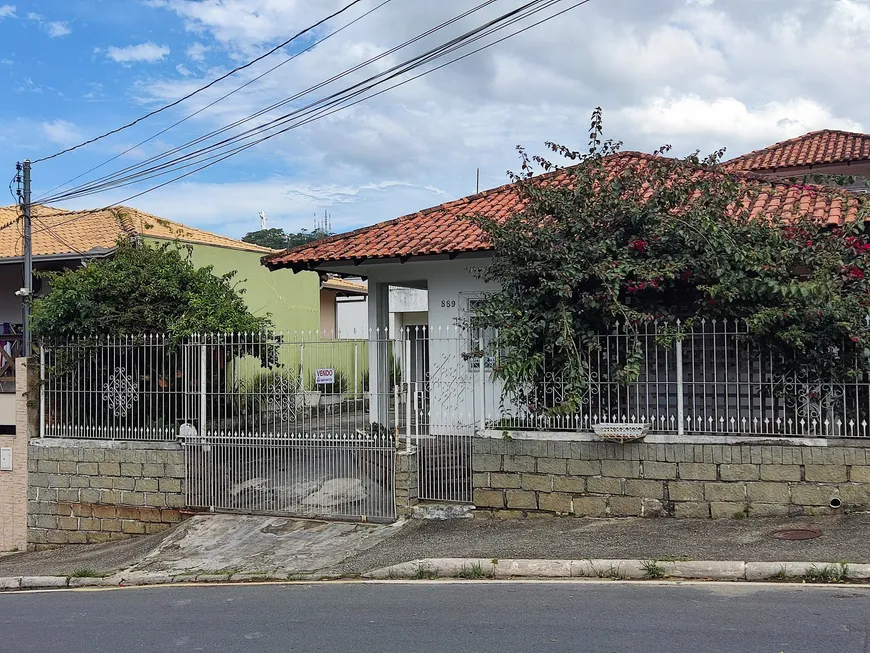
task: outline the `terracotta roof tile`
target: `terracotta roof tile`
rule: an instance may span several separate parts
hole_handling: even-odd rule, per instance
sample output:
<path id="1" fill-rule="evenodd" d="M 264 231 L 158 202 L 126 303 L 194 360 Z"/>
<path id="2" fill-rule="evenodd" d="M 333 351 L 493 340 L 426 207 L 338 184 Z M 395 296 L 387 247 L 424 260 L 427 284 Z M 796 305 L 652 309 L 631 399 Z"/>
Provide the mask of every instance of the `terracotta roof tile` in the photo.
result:
<path id="1" fill-rule="evenodd" d="M 274 253 L 274 250 L 222 236 L 167 220 L 127 207 L 121 207 L 93 212 L 75 212 L 38 205 L 33 207 L 33 256 L 75 254 L 79 252 L 87 254 L 106 253 L 114 248 L 119 237 L 126 235 L 133 235 L 202 244 L 262 253 Z M 0 207 L 0 259 L 23 257 L 23 243 L 18 206 Z"/>
<path id="2" fill-rule="evenodd" d="M 368 287 L 366 283 L 358 282 L 331 276 L 323 280 L 321 287 L 324 289 L 347 293 L 355 295 L 368 295 Z"/>
<path id="3" fill-rule="evenodd" d="M 851 162 L 870 160 L 870 134 L 857 133 L 831 130 L 820 130 L 780 142 L 760 150 L 754 151 L 728 161 L 723 165 L 729 170 L 739 170 L 760 172 L 792 167 Z"/>
<path id="4" fill-rule="evenodd" d="M 290 267 L 297 269 L 313 268 L 322 263 L 444 254 L 457 254 L 491 250 L 491 244 L 483 231 L 464 218 L 471 215 L 480 215 L 493 219 L 505 219 L 520 208 L 520 199 L 512 183 L 497 188 L 391 220 L 264 257 L 262 262 L 271 269 Z M 741 179 L 758 193 L 744 198 L 743 202 L 753 217 L 781 210 L 786 217 L 797 212 L 810 215 L 831 225 L 837 225 L 856 220 L 860 199 L 847 193 L 848 200 L 844 202 L 834 191 L 820 187 L 800 186 L 769 180 L 751 173 L 733 172 L 728 174 Z M 652 155 L 626 152 L 611 157 L 614 167 L 636 165 L 653 159 Z M 544 183 L 565 184 L 569 179 L 568 173 L 562 170 L 537 177 Z M 721 172 L 705 172 L 699 168 L 699 174 L 725 175 Z"/>

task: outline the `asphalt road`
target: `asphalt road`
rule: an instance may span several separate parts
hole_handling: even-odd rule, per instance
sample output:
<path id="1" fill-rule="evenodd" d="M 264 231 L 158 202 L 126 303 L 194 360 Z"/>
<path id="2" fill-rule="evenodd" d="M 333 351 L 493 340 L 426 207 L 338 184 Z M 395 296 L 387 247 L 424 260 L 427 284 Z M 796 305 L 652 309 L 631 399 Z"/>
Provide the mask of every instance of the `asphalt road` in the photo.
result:
<path id="1" fill-rule="evenodd" d="M 0 595 L 0 652 L 126 653 L 174 651 L 380 653 L 488 652 L 701 653 L 809 653 L 870 652 L 870 589 L 846 586 L 818 586 L 723 584 L 668 584 L 609 582 L 520 583 L 471 581 L 464 583 L 263 585 L 199 587 L 195 586 L 105 591 L 10 593 Z"/>

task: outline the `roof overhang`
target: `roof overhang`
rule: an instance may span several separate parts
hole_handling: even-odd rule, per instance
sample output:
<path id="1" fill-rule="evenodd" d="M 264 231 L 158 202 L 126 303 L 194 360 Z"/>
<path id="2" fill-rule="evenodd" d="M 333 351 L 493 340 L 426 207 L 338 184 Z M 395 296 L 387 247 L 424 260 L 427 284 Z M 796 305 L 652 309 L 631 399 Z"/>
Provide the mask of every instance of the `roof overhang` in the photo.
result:
<path id="1" fill-rule="evenodd" d="M 96 248 L 83 253 L 63 253 L 43 255 L 34 255 L 32 259 L 34 263 L 45 262 L 58 262 L 84 260 L 96 258 L 105 258 L 110 256 L 115 253 L 116 248 Z M 23 264 L 25 258 L 22 256 L 0 258 L 0 265 Z"/>
<path id="2" fill-rule="evenodd" d="M 459 252 L 451 252 L 405 256 L 383 257 L 365 257 L 318 261 L 306 261 L 295 263 L 274 263 L 262 259 L 261 263 L 271 271 L 276 271 L 282 269 L 290 269 L 295 272 L 312 271 L 323 273 L 332 273 L 344 276 L 362 276 L 358 270 L 362 266 L 380 266 L 455 260 L 459 259 L 470 260 L 485 258 L 492 256 L 492 249 Z"/>

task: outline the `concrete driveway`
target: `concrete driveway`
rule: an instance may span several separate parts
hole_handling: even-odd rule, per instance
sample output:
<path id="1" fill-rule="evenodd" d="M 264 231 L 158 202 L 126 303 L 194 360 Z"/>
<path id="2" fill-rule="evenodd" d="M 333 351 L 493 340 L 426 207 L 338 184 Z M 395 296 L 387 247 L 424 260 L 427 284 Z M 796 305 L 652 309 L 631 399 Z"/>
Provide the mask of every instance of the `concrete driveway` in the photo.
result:
<path id="1" fill-rule="evenodd" d="M 35 553 L 17 553 L 0 559 L 0 576 L 109 576 L 131 582 L 138 578 L 177 577 L 191 578 L 214 576 L 215 580 L 263 576 L 286 577 L 309 575 L 331 568 L 392 536 L 403 528 L 403 522 L 387 525 L 302 520 L 280 517 L 233 515 L 201 515 L 187 520 L 165 533 L 102 545 L 72 546 Z"/>

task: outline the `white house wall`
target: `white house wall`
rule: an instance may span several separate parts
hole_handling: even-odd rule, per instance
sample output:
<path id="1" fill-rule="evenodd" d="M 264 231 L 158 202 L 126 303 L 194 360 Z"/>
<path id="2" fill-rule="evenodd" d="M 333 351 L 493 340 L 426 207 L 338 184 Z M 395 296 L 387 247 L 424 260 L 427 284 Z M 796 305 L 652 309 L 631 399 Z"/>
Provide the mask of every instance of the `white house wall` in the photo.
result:
<path id="1" fill-rule="evenodd" d="M 427 290 L 399 287 L 391 287 L 389 301 L 391 318 L 388 327 L 391 333 L 399 333 L 404 326 L 423 325 L 427 323 L 425 314 L 428 310 Z M 360 338 L 369 331 L 367 299 L 363 301 L 337 301 L 336 317 L 338 337 L 344 339 Z"/>
<path id="2" fill-rule="evenodd" d="M 471 342 L 470 332 L 464 328 L 469 302 L 495 289 L 475 276 L 472 269 L 486 264 L 487 259 L 472 261 L 462 260 L 416 263 L 376 265 L 370 266 L 368 273 L 370 282 L 379 283 L 426 282 L 428 289 L 429 379 L 430 420 L 429 429 L 432 434 L 455 434 L 459 430 L 470 434 L 481 421 L 481 415 L 492 415 L 500 400 L 499 389 L 484 393 L 480 370 L 475 362 L 464 359 L 462 355 L 477 349 L 476 343 Z"/>

